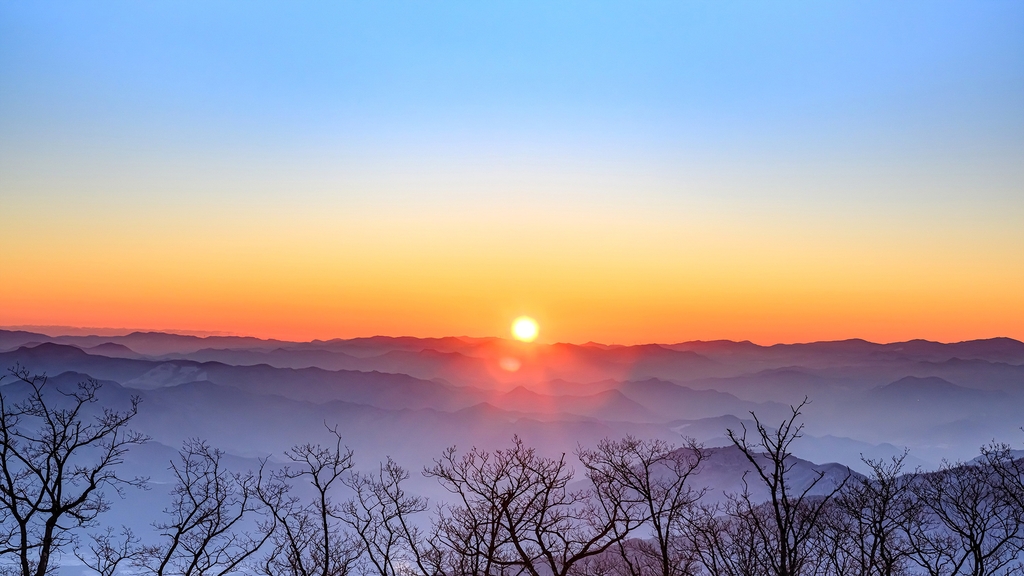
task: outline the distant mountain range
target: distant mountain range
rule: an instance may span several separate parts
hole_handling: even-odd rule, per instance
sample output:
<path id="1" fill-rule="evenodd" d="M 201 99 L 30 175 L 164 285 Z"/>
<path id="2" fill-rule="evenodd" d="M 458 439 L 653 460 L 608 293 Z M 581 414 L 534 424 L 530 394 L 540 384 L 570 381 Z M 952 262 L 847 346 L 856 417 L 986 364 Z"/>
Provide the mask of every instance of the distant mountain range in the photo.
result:
<path id="1" fill-rule="evenodd" d="M 994 439 L 1024 444 L 1024 342 L 1003 338 L 946 344 L 919 340 L 884 345 L 859 340 L 766 346 L 745 342 L 718 341 L 630 346 L 519 343 L 496 338 L 439 338 L 383 337 L 297 342 L 230 336 L 193 336 L 145 331 L 113 336 L 91 335 L 48 336 L 37 332 L 0 330 L 0 369 L 18 365 L 67 385 L 89 376 L 107 383 L 106 392 L 123 400 L 133 393 L 144 398 L 137 426 L 164 445 L 175 446 L 188 436 L 200 436 L 238 456 L 268 455 L 321 433 L 324 423 L 339 426 L 347 441 L 371 463 L 388 454 L 404 458 L 412 469 L 426 464 L 447 445 L 498 447 L 516 433 L 550 454 L 568 452 L 603 438 L 632 434 L 672 441 L 684 434 L 712 444 L 725 444 L 725 429 L 751 419 L 751 411 L 768 424 L 784 419 L 792 405 L 810 398 L 804 414 L 805 436 L 797 443 L 799 454 L 819 462 L 835 461 L 861 470 L 860 456 L 879 457 L 910 449 L 913 461 L 927 468 L 946 458 L 973 458 L 979 446 Z"/>

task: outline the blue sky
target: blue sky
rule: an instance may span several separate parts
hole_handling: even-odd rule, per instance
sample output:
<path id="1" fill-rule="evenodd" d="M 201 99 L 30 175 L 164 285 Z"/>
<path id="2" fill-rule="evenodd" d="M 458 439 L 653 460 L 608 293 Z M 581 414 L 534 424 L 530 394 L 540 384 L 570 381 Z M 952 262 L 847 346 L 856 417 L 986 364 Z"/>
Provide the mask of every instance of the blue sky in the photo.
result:
<path id="1" fill-rule="evenodd" d="M 0 56 L 5 140 L 42 135 L 85 138 L 127 134 L 148 142 L 207 137 L 213 145 L 274 146 L 279 139 L 378 142 L 374 145 L 435 140 L 453 146 L 515 142 L 617 147 L 708 146 L 726 153 L 732 148 L 850 149 L 896 146 L 948 149 L 958 145 L 1019 148 L 1024 120 L 1024 6 L 1014 2 L 654 3 L 401 3 L 167 3 L 32 3 L 3 5 Z"/>

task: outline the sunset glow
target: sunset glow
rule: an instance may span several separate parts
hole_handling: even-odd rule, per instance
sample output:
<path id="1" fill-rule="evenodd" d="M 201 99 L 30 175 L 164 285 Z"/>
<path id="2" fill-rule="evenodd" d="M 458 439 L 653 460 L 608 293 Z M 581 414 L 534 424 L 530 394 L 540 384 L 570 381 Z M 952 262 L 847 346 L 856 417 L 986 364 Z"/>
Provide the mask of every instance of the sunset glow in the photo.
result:
<path id="1" fill-rule="evenodd" d="M 528 317 L 524 316 L 518 318 L 513 322 L 511 330 L 513 337 L 518 340 L 524 342 L 531 342 L 535 340 L 539 333 L 539 327 L 536 321 Z"/>

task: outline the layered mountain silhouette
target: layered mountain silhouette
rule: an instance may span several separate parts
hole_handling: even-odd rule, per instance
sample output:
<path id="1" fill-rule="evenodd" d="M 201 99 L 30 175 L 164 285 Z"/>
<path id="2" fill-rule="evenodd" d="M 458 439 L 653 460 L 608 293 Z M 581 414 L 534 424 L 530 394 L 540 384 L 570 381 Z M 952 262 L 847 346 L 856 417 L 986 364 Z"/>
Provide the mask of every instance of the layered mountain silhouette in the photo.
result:
<path id="1" fill-rule="evenodd" d="M 864 469 L 859 457 L 883 458 L 910 449 L 912 462 L 927 469 L 945 458 L 972 458 L 980 445 L 995 439 L 1024 442 L 1024 343 L 1003 338 L 947 344 L 919 340 L 883 345 L 860 340 L 767 346 L 727 341 L 619 346 L 596 344 L 524 344 L 496 338 L 408 338 L 380 337 L 303 342 L 220 336 L 202 337 L 141 331 L 121 336 L 52 336 L 28 331 L 0 330 L 0 368 L 19 366 L 66 386 L 89 377 L 105 382 L 105 392 L 125 403 L 133 393 L 143 399 L 137 427 L 165 446 L 175 446 L 188 437 L 200 436 L 240 457 L 270 456 L 297 442 L 315 439 L 327 425 L 337 425 L 348 443 L 374 463 L 384 455 L 403 456 L 412 469 L 426 464 L 447 445 L 502 447 L 514 433 L 550 454 L 572 453 L 575 447 L 626 434 L 676 441 L 685 435 L 712 445 L 727 445 L 726 429 L 752 424 L 752 413 L 769 426 L 780 422 L 806 397 L 804 437 L 795 445 L 797 456 Z"/>
<path id="2" fill-rule="evenodd" d="M 903 457 L 907 471 L 933 469 L 944 459 L 971 460 L 980 446 L 999 439 L 1019 448 L 1024 441 L 1024 343 L 1004 338 L 949 344 L 921 341 L 879 344 L 858 340 L 770 346 L 724 341 L 628 346 L 517 343 L 496 338 L 364 338 L 305 342 L 139 332 L 120 336 L 51 336 L 36 332 L 0 330 L 0 370 L 19 368 L 48 376 L 47 393 L 53 401 L 90 378 L 101 382 L 100 401 L 87 410 L 125 409 L 135 396 L 142 401 L 132 426 L 152 439 L 129 452 L 123 465 L 127 474 L 149 477 L 152 489 L 113 499 L 107 521 L 145 533 L 155 514 L 169 504 L 170 466 L 183 442 L 198 437 L 225 451 L 226 465 L 236 470 L 283 466 L 285 451 L 297 444 L 326 442 L 333 427 L 354 452 L 357 469 L 372 470 L 390 456 L 411 471 L 409 490 L 438 502 L 449 496 L 437 483 L 419 473 L 447 448 L 492 450 L 508 447 L 514 435 L 546 457 L 566 457 L 578 467 L 575 451 L 628 435 L 683 445 L 684 436 L 708 446 L 695 487 L 707 489 L 705 502 L 714 502 L 744 490 L 743 477 L 752 473 L 752 465 L 727 437 L 762 425 L 770 430 L 792 416 L 792 407 L 808 399 L 799 420 L 804 426 L 787 463 L 791 484 L 801 490 L 819 478 L 811 493 L 824 493 L 867 468 L 864 461 Z M 27 386 L 8 375 L 0 384 L 6 402 L 26 395 Z M 767 497 L 760 485 L 751 483 L 752 498 Z"/>

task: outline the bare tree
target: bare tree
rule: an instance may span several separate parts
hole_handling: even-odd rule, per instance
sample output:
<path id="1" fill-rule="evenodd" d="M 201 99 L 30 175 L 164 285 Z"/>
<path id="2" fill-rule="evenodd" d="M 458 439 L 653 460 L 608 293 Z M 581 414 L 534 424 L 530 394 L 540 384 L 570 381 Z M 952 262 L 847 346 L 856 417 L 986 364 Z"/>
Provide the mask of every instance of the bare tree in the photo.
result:
<path id="1" fill-rule="evenodd" d="M 722 505 L 702 505 L 692 516 L 686 525 L 687 536 L 704 572 L 713 576 L 762 576 L 772 572 L 766 552 L 766 534 L 759 532 L 758 526 L 768 524 L 768 511 L 766 507 L 748 507 L 740 499 L 731 499 Z M 751 519 L 754 514 L 760 518 L 756 521 Z"/>
<path id="2" fill-rule="evenodd" d="M 231 472 L 222 464 L 223 452 L 212 448 L 203 440 L 191 439 L 184 443 L 177 462 L 172 462 L 170 467 L 176 479 L 172 493 L 172 503 L 164 512 L 165 519 L 153 524 L 164 540 L 158 544 L 144 547 L 136 556 L 135 565 L 146 573 L 158 576 L 222 576 L 240 571 L 245 563 L 269 540 L 275 528 L 272 516 L 267 518 L 264 504 L 258 499 L 258 478 L 251 473 Z"/>
<path id="3" fill-rule="evenodd" d="M 913 492 L 922 509 L 922 518 L 907 527 L 907 537 L 912 549 L 911 558 L 930 575 L 937 576 L 968 574 L 974 576 L 1021 573 L 1020 556 L 1024 550 L 1024 510 L 1010 492 L 1004 491 L 1002 474 L 1009 471 L 996 468 L 1013 463 L 995 457 L 972 463 L 944 463 L 938 471 L 917 476 L 912 485 Z"/>
<path id="4" fill-rule="evenodd" d="M 821 518 L 818 539 L 819 572 L 839 575 L 878 576 L 898 576 L 908 573 L 908 557 L 910 552 L 903 528 L 919 521 L 920 513 L 910 489 L 913 476 L 903 474 L 903 464 L 907 454 L 906 450 L 902 455 L 892 457 L 889 461 L 862 459 L 871 470 L 871 476 L 852 478 L 826 509 Z"/>
<path id="5" fill-rule="evenodd" d="M 575 476 L 563 456 L 558 460 L 541 457 L 515 437 L 511 448 L 490 453 L 474 449 L 459 459 L 454 448 L 449 449 L 425 474 L 438 479 L 444 487 L 457 496 L 462 504 L 447 508 L 451 514 L 439 532 L 442 539 L 466 563 L 459 565 L 467 574 L 519 574 L 565 576 L 572 573 L 575 566 L 588 558 L 599 555 L 627 536 L 638 522 L 619 507 L 604 508 L 598 504 L 594 489 L 570 490 L 569 485 Z M 468 555 L 480 560 L 464 558 Z"/>
<path id="6" fill-rule="evenodd" d="M 764 555 L 762 563 L 773 576 L 797 576 L 806 572 L 812 557 L 812 540 L 820 524 L 820 520 L 830 501 L 838 494 L 849 477 L 831 487 L 824 487 L 823 495 L 814 495 L 815 490 L 825 478 L 825 471 L 817 471 L 814 477 L 801 488 L 795 486 L 790 474 L 796 462 L 790 451 L 791 444 L 802 435 L 803 424 L 796 424 L 802 409 L 808 402 L 806 398 L 800 405 L 791 408 L 791 415 L 774 430 L 767 428 L 752 411 L 755 424 L 755 435 L 751 438 L 745 424 L 739 433 L 731 429 L 727 431 L 728 436 L 750 464 L 758 481 L 767 489 L 769 499 L 764 505 L 754 500 L 745 475 L 743 481 L 745 488 L 742 493 L 733 497 L 730 513 L 737 521 L 749 523 L 749 528 L 740 532 L 749 532 L 756 537 L 754 544 Z"/>
<path id="7" fill-rule="evenodd" d="M 345 576 L 349 573 L 362 552 L 361 544 L 344 529 L 342 505 L 336 499 L 336 491 L 343 486 L 345 476 L 353 466 L 351 450 L 343 445 L 341 437 L 336 428 L 327 428 L 335 439 L 331 445 L 307 444 L 296 446 L 284 453 L 293 464 L 277 471 L 271 471 L 267 461 L 263 462 L 257 484 L 257 495 L 267 507 L 277 527 L 272 542 L 272 548 L 262 561 L 261 571 L 269 576 Z M 302 491 L 311 492 L 310 498 L 303 498 L 295 493 Z"/>
<path id="8" fill-rule="evenodd" d="M 688 438 L 682 450 L 661 440 L 646 441 L 628 436 L 618 441 L 607 439 L 601 441 L 595 450 L 578 449 L 577 453 L 595 487 L 599 501 L 611 509 L 620 509 L 635 517 L 649 529 L 650 539 L 619 539 L 616 546 L 624 573 L 634 576 L 653 574 L 664 576 L 681 576 L 693 573 L 694 553 L 683 535 L 685 522 L 692 507 L 704 495 L 705 490 L 695 490 L 688 482 L 698 469 L 703 457 L 703 447 Z"/>
<path id="9" fill-rule="evenodd" d="M 361 542 L 366 566 L 363 571 L 381 576 L 395 576 L 413 573 L 429 576 L 441 573 L 436 550 L 428 543 L 428 538 L 415 523 L 414 516 L 427 510 L 428 506 L 426 499 L 406 494 L 401 484 L 409 478 L 409 473 L 389 457 L 376 474 L 354 474 L 345 481 L 357 495 L 345 505 L 342 520 L 351 527 Z"/>
<path id="10" fill-rule="evenodd" d="M 436 476 L 448 490 L 457 497 L 457 502 L 439 506 L 432 540 L 436 548 L 442 551 L 441 557 L 446 573 L 455 576 L 515 576 L 527 573 L 512 545 L 502 523 L 502 508 L 498 503 L 500 487 L 487 479 L 507 476 L 507 463 L 499 468 L 488 464 L 489 454 L 480 452 L 472 462 L 464 462 L 456 459 L 454 449 L 449 449 L 427 474 Z"/>
<path id="11" fill-rule="evenodd" d="M 1024 458 L 1016 456 L 1008 443 L 993 443 L 981 448 L 981 459 L 984 464 L 991 469 L 994 474 L 998 484 L 997 488 L 1009 502 L 1015 505 L 1017 509 L 1024 509 Z"/>
<path id="12" fill-rule="evenodd" d="M 122 495 L 125 488 L 145 486 L 145 479 L 120 477 L 117 470 L 129 448 L 148 440 L 145 436 L 126 427 L 137 413 L 140 398 L 132 397 L 127 410 L 95 409 L 101 384 L 93 379 L 84 380 L 71 390 L 63 390 L 48 384 L 46 376 L 35 376 L 16 366 L 0 379 L 13 377 L 14 382 L 0 388 L 0 528 L 0 563 L 6 571 L 28 576 L 41 576 L 51 573 L 61 550 L 73 543 L 75 530 L 93 525 L 98 515 L 110 508 L 103 490 L 108 489 Z M 24 396 L 20 401 L 12 400 L 12 392 Z M 24 386 L 22 390 L 11 390 L 17 384 Z"/>
<path id="13" fill-rule="evenodd" d="M 131 529 L 124 527 L 116 537 L 113 528 L 109 527 L 103 532 L 89 535 L 91 542 L 88 547 L 88 552 L 76 546 L 75 553 L 76 557 L 88 568 L 95 572 L 100 576 L 116 576 L 120 567 L 125 564 L 129 564 L 138 560 L 143 551 L 140 540 Z"/>

